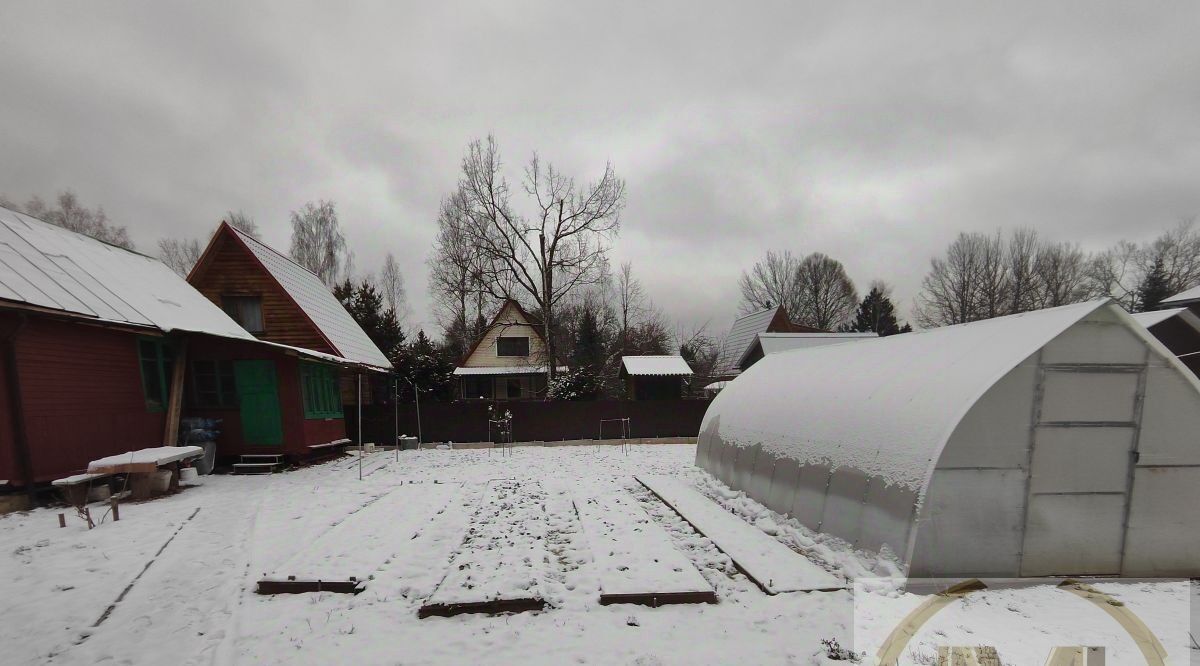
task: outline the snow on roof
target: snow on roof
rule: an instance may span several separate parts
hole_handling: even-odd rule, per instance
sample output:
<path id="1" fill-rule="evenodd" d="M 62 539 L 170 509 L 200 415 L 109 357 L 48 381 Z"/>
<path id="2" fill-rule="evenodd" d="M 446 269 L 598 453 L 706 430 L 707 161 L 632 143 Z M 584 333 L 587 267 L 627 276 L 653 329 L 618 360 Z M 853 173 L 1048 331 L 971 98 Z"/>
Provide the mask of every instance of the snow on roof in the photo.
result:
<path id="1" fill-rule="evenodd" d="M 1161 301 L 1162 304 L 1185 303 L 1196 301 L 1200 301 L 1200 284 Z"/>
<path id="2" fill-rule="evenodd" d="M 536 374 L 545 373 L 548 369 L 543 365 L 514 365 L 510 366 L 468 367 L 457 367 L 453 372 L 454 375 L 463 376 L 486 375 L 505 375 Z M 557 366 L 555 371 L 565 372 L 569 369 L 565 366 Z"/>
<path id="3" fill-rule="evenodd" d="M 1200 318 L 1185 307 L 1131 314 L 1132 318 L 1140 324 L 1148 329 L 1172 318 L 1177 317 L 1200 332 Z"/>
<path id="4" fill-rule="evenodd" d="M 0 208 L 0 299 L 51 309 L 103 321 L 156 328 L 164 332 L 187 331 L 248 340 L 255 339 L 219 308 L 158 260 L 62 228 L 5 208 Z"/>
<path id="5" fill-rule="evenodd" d="M 704 416 L 703 432 L 715 418 L 722 439 L 743 447 L 761 443 L 765 449 L 800 462 L 852 467 L 892 483 L 919 490 L 957 423 L 990 386 L 1063 331 L 1099 309 L 1107 308 L 1129 316 L 1110 300 L 1095 301 L 930 330 L 780 354 L 750 367 L 719 393 Z M 1129 322 L 1147 342 L 1160 347 L 1149 333 Z"/>
<path id="6" fill-rule="evenodd" d="M 293 260 L 236 228 L 229 227 L 281 286 L 308 317 L 340 355 L 350 360 L 389 369 L 392 365 L 327 287 L 316 275 Z"/>
<path id="7" fill-rule="evenodd" d="M 689 376 L 694 373 L 685 359 L 679 355 L 646 355 L 642 356 L 626 356 L 622 357 L 623 370 L 628 374 L 634 376 Z"/>
<path id="8" fill-rule="evenodd" d="M 734 374 L 738 372 L 738 362 L 759 333 L 766 332 L 779 307 L 779 306 L 745 315 L 735 320 L 729 332 L 718 356 L 715 366 L 717 374 Z"/>
<path id="9" fill-rule="evenodd" d="M 864 333 L 854 332 L 810 333 L 788 332 L 765 332 L 757 334 L 757 340 L 748 345 L 738 361 L 738 367 L 742 366 L 756 346 L 760 346 L 764 355 L 805 348 L 850 342 L 857 340 L 878 338 L 878 334 L 871 332 Z"/>

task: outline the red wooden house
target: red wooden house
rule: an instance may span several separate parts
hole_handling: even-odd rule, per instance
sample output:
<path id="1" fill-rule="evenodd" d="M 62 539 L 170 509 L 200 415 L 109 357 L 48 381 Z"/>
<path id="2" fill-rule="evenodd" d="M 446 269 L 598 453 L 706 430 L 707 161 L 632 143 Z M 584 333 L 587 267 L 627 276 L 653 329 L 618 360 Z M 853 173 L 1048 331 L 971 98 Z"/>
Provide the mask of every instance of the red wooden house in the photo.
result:
<path id="1" fill-rule="evenodd" d="M 98 241 L 0 207 L 0 418 L 0 487 L 30 487 L 83 469 L 91 459 L 175 441 L 182 392 L 170 390 L 182 381 L 188 342 L 200 345 L 216 339 L 259 348 L 263 346 L 158 260 Z"/>
<path id="2" fill-rule="evenodd" d="M 305 454 L 310 446 L 347 437 L 342 404 L 353 405 L 356 374 L 379 375 L 392 367 L 387 359 L 316 275 L 267 245 L 223 222 L 187 279 L 190 284 L 260 341 L 286 346 L 285 350 L 251 365 L 245 348 L 225 341 L 212 340 L 193 353 L 193 381 L 187 402 L 195 414 L 225 419 L 225 433 L 220 449 L 224 455 L 276 453 L 298 456 Z M 244 408 L 246 397 L 239 384 L 236 403 L 225 388 L 252 378 L 265 396 L 251 409 Z M 298 348 L 312 352 L 303 357 L 289 356 L 286 351 Z"/>
<path id="3" fill-rule="evenodd" d="M 62 229 L 0 207 L 0 489 L 37 485 L 82 470 L 90 460 L 131 450 L 176 443 L 180 417 L 210 415 L 225 419 L 219 453 L 230 455 L 249 450 L 305 456 L 308 445 L 345 436 L 336 377 L 345 368 L 377 367 L 333 353 L 259 340 L 158 260 Z"/>

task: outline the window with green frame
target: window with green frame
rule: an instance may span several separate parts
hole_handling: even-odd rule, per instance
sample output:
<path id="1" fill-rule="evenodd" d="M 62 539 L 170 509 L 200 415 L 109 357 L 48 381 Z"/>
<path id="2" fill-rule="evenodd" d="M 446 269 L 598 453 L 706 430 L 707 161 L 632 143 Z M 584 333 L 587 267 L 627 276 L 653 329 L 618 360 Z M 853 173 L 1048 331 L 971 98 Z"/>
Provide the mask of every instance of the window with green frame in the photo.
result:
<path id="1" fill-rule="evenodd" d="M 302 392 L 306 419 L 331 418 L 342 418 L 342 409 L 337 367 L 307 362 L 301 362 Z"/>
<path id="2" fill-rule="evenodd" d="M 139 362 L 147 410 L 151 412 L 163 411 L 167 403 L 170 382 L 173 372 L 173 356 L 169 347 L 162 339 L 146 338 L 138 338 L 137 343 Z"/>

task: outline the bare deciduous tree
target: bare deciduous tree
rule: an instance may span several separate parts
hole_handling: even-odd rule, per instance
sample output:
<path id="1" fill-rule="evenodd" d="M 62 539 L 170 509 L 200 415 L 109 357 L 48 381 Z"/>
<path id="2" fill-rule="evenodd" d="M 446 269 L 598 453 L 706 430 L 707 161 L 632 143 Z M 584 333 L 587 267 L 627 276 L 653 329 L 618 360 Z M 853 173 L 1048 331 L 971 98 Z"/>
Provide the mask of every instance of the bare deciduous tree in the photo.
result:
<path id="1" fill-rule="evenodd" d="M 298 263 L 313 272 L 331 289 L 341 280 L 344 274 L 348 276 L 351 259 L 339 223 L 334 202 L 322 200 L 316 203 L 307 202 L 301 210 L 291 212 L 292 237 L 289 254 Z"/>
<path id="2" fill-rule="evenodd" d="M 540 313 L 548 348 L 547 374 L 553 379 L 557 359 L 553 331 L 557 304 L 577 287 L 597 283 L 606 274 L 609 240 L 619 229 L 621 211 L 625 201 L 625 185 L 609 162 L 598 180 L 583 186 L 534 155 L 525 170 L 522 189 L 532 210 L 527 216 L 512 206 L 510 188 L 502 173 L 502 162 L 493 136 L 471 143 L 462 162 L 462 176 L 456 193 L 465 207 L 464 225 L 469 239 L 481 252 L 480 286 L 497 297 L 520 298 L 532 302 Z"/>
<path id="3" fill-rule="evenodd" d="M 52 204 L 48 204 L 39 197 L 35 196 L 22 206 L 0 196 L 0 205 L 26 214 L 41 220 L 122 248 L 133 250 L 134 246 L 125 227 L 111 224 L 103 208 L 90 209 L 80 204 L 76 195 L 70 189 L 60 193 Z"/>
<path id="4" fill-rule="evenodd" d="M 198 239 L 160 239 L 158 243 L 159 251 L 159 259 L 166 265 L 179 275 L 186 278 L 201 256 L 203 249 Z"/>
<path id="5" fill-rule="evenodd" d="M 1054 307 L 1084 301 L 1093 297 L 1094 291 L 1088 275 L 1089 261 L 1088 257 L 1076 244 L 1062 243 L 1043 245 L 1038 251 L 1036 262 L 1037 289 L 1039 298 L 1035 305 L 1027 309 Z"/>
<path id="6" fill-rule="evenodd" d="M 1093 285 L 1101 274 L 1116 288 L 1125 281 L 1121 271 L 1135 268 L 1137 247 L 1118 247 L 1109 252 L 1106 259 L 1090 260 L 1076 245 L 1045 243 L 1030 229 L 1016 229 L 1006 238 L 1001 234 L 962 233 L 949 247 L 944 257 L 932 259 L 930 272 L 924 278 L 915 313 L 920 324 L 927 327 L 963 323 L 1087 300 L 1094 292 Z"/>
<path id="7" fill-rule="evenodd" d="M 798 311 L 792 315 L 795 322 L 824 330 L 833 330 L 848 320 L 853 314 L 858 303 L 858 297 L 854 286 L 841 263 L 821 253 L 813 253 L 804 258 L 797 267 L 795 280 L 798 302 Z"/>
<path id="8" fill-rule="evenodd" d="M 257 240 L 261 240 L 261 234 L 255 221 L 248 215 L 242 211 L 231 211 L 226 212 L 225 221 L 233 227 Z"/>
<path id="9" fill-rule="evenodd" d="M 986 237 L 979 234 L 960 233 L 947 250 L 945 257 L 936 257 L 931 260 L 930 270 L 923 280 L 915 312 L 918 322 L 925 327 L 932 327 L 969 322 L 977 318 L 976 304 L 981 250 L 981 244 L 986 242 Z"/>
<path id="10" fill-rule="evenodd" d="M 623 262 L 615 278 L 616 307 L 619 329 L 618 339 L 621 355 L 627 354 L 630 348 L 629 335 L 631 328 L 639 324 L 642 316 L 646 314 L 648 304 L 644 289 L 640 281 L 633 275 L 631 262 Z"/>
<path id="11" fill-rule="evenodd" d="M 409 313 L 406 290 L 403 275 L 393 254 L 389 252 L 386 256 L 380 272 L 378 281 L 386 306 L 394 312 L 399 323 L 403 324 L 407 318 Z"/>
<path id="12" fill-rule="evenodd" d="M 796 278 L 800 260 L 789 251 L 778 252 L 768 251 L 764 259 L 756 263 L 749 272 L 743 272 L 739 280 L 739 286 L 742 297 L 738 310 L 743 314 L 782 305 L 788 313 L 798 313 L 800 308 Z"/>
<path id="13" fill-rule="evenodd" d="M 1045 260 L 1045 253 L 1049 248 L 1042 246 L 1036 231 L 1025 228 L 1020 228 L 1013 231 L 1007 244 L 1006 264 L 1008 279 L 1008 295 L 1010 312 L 1022 312 L 1039 308 L 1043 299 L 1042 279 L 1039 273 L 1039 263 Z"/>
<path id="14" fill-rule="evenodd" d="M 434 311 L 442 327 L 444 336 L 454 355 L 462 355 L 474 340 L 475 324 L 493 305 L 494 298 L 482 288 L 481 281 L 483 256 L 469 235 L 468 207 L 460 192 L 456 192 L 441 202 L 438 218 L 438 232 L 435 238 L 433 251 L 427 260 L 429 271 L 429 287 L 433 300 Z"/>

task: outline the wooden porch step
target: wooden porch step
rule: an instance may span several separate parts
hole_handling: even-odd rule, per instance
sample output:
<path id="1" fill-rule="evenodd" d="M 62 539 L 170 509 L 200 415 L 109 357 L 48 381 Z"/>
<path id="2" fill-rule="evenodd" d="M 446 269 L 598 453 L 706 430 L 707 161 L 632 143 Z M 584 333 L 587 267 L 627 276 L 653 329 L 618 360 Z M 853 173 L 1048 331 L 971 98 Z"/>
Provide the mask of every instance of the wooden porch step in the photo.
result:
<path id="1" fill-rule="evenodd" d="M 269 460 L 275 463 L 281 463 L 284 457 L 280 454 L 244 454 L 239 456 L 240 460 L 243 462 L 250 462 L 258 460 Z"/>
<path id="2" fill-rule="evenodd" d="M 234 463 L 233 468 L 235 474 L 272 474 L 278 463 L 268 463 Z"/>

